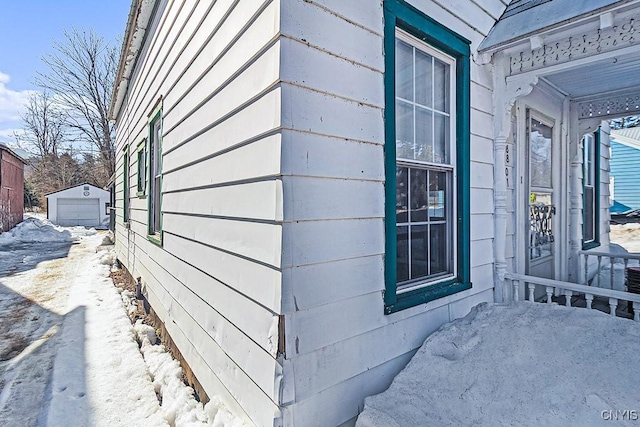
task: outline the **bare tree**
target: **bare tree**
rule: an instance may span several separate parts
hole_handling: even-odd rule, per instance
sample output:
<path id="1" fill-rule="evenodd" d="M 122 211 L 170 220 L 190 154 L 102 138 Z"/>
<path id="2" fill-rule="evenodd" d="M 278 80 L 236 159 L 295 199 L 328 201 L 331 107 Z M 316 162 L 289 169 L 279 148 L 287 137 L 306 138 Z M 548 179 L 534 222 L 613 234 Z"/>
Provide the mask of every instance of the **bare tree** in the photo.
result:
<path id="1" fill-rule="evenodd" d="M 63 143 L 67 140 L 68 136 L 66 125 L 66 115 L 59 105 L 56 104 L 49 92 L 45 90 L 42 92 L 33 92 L 29 95 L 22 118 L 23 122 L 23 133 L 16 136 L 17 140 L 27 145 L 26 149 L 30 151 L 35 151 L 39 158 L 43 159 L 50 155 L 58 156 L 58 150 Z"/>
<path id="2" fill-rule="evenodd" d="M 42 59 L 49 69 L 47 73 L 38 73 L 37 83 L 44 88 L 51 91 L 65 108 L 68 126 L 76 132 L 78 139 L 93 144 L 98 152 L 98 164 L 104 171 L 99 175 L 108 177 L 100 185 L 106 185 L 108 178 L 115 172 L 114 124 L 109 120 L 108 113 L 118 62 L 118 51 L 116 47 L 109 44 L 100 36 L 91 30 L 81 31 L 75 29 L 64 33 L 64 39 L 54 43 L 54 52 Z"/>

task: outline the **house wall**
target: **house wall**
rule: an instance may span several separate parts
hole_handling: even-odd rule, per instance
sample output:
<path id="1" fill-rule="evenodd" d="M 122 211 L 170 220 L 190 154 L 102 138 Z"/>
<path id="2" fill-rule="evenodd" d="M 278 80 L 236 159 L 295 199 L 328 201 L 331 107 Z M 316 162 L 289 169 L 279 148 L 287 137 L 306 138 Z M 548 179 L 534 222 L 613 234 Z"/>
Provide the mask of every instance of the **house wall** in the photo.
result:
<path id="1" fill-rule="evenodd" d="M 382 2 L 325 0 L 321 1 L 282 0 L 282 167 L 284 196 L 283 253 L 282 264 L 286 346 L 284 365 L 285 378 L 282 401 L 285 426 L 332 426 L 353 424 L 366 396 L 386 390 L 394 375 L 402 369 L 427 336 L 444 323 L 467 314 L 476 303 L 493 300 L 493 173 L 492 76 L 490 67 L 471 63 L 471 274 L 472 289 L 388 315 L 383 314 L 384 264 L 384 96 L 383 15 Z M 472 41 L 472 54 L 505 7 L 504 1 L 449 1 L 411 0 L 411 4 L 445 26 Z"/>
<path id="2" fill-rule="evenodd" d="M 278 354 L 278 329 L 281 306 L 282 199 L 280 118 L 282 91 L 279 82 L 281 41 L 279 37 L 280 7 L 278 0 L 247 0 L 189 1 L 159 0 L 117 119 L 116 228 L 116 256 L 136 279 L 140 276 L 146 297 L 206 392 L 222 398 L 233 411 L 260 426 L 272 426 L 279 417 L 279 398 L 282 369 Z M 160 105 L 163 123 L 162 246 L 148 240 L 148 196 L 137 197 L 137 146 L 149 136 L 149 115 Z M 123 220 L 123 174 L 130 175 L 130 219 L 127 225 Z M 129 146 L 130 168 L 123 171 L 123 151 Z"/>
<path id="3" fill-rule="evenodd" d="M 618 213 L 633 209 L 640 209 L 640 180 L 638 180 L 638 173 L 637 168 L 640 163 L 640 149 L 611 140 L 611 175 L 615 177 L 614 186 L 614 204 L 611 208 L 611 213 Z"/>
<path id="4" fill-rule="evenodd" d="M 84 184 L 78 186 L 47 195 L 47 218 L 56 225 L 58 223 L 57 212 L 57 200 L 61 198 L 83 199 L 88 198 L 99 198 L 100 214 L 100 225 L 108 225 L 109 215 L 105 205 L 110 204 L 110 196 L 109 192 L 89 184 Z M 89 187 L 89 189 L 85 191 L 84 187 Z M 85 192 L 90 193 L 86 196 Z"/>
<path id="5" fill-rule="evenodd" d="M 24 163 L 9 152 L 4 150 L 0 150 L 0 232 L 7 231 L 23 220 L 24 202 Z"/>

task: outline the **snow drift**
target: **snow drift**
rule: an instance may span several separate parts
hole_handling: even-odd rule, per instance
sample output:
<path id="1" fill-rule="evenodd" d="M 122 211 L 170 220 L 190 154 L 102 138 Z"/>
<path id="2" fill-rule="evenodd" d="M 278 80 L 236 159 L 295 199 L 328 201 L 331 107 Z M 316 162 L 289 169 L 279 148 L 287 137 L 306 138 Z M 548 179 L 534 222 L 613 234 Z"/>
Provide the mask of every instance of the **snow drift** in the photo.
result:
<path id="1" fill-rule="evenodd" d="M 523 302 L 508 305 L 484 304 L 477 307 L 466 317 L 445 325 L 429 337 L 404 370 L 398 374 L 387 391 L 365 399 L 365 407 L 357 422 L 357 427 L 407 427 L 448 425 L 475 426 L 562 426 L 609 425 L 614 414 L 621 420 L 626 412 L 626 418 L 621 424 L 637 425 L 638 421 L 633 419 L 633 414 L 640 415 L 640 404 L 637 395 L 637 379 L 640 374 L 640 365 L 637 360 L 640 349 L 640 323 L 611 316 L 595 310 Z"/>

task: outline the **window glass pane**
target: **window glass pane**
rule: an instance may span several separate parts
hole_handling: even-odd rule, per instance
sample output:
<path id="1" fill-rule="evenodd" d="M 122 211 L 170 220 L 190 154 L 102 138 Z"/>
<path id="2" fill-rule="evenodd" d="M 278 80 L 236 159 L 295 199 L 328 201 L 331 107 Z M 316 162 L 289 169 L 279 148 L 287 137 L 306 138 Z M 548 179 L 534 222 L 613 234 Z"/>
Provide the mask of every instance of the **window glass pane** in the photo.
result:
<path id="1" fill-rule="evenodd" d="M 429 107 L 432 107 L 432 87 L 433 83 L 432 78 L 432 57 L 429 55 L 416 49 L 415 68 L 416 75 L 415 78 L 416 92 L 415 90 L 416 99 L 416 103 Z"/>
<path id="2" fill-rule="evenodd" d="M 416 107 L 416 143 L 413 152 L 413 156 L 408 158 L 415 160 L 426 161 L 430 162 L 433 161 L 433 136 L 432 134 L 433 130 L 432 117 L 433 113 L 429 110 L 418 107 Z"/>
<path id="3" fill-rule="evenodd" d="M 584 220 L 584 241 L 587 242 L 595 240 L 594 231 L 594 222 L 595 218 L 594 211 L 594 188 L 588 186 L 584 188 L 585 192 Z"/>
<path id="4" fill-rule="evenodd" d="M 584 139 L 585 155 L 585 185 L 594 185 L 595 177 L 595 139 L 591 135 L 587 135 Z"/>
<path id="5" fill-rule="evenodd" d="M 401 101 L 396 101 L 396 158 L 413 159 L 414 157 L 414 143 L 413 120 L 413 108 L 411 105 Z"/>
<path id="6" fill-rule="evenodd" d="M 429 171 L 429 191 L 428 195 L 429 201 L 429 218 L 431 221 L 438 220 L 446 220 L 446 204 L 447 176 L 447 172 Z"/>
<path id="7" fill-rule="evenodd" d="M 427 171 L 422 169 L 416 169 L 412 168 L 410 171 L 410 186 L 411 200 L 410 205 L 411 211 L 410 218 L 411 222 L 423 222 L 427 220 L 427 210 L 428 206 L 427 193 Z"/>
<path id="8" fill-rule="evenodd" d="M 411 279 L 416 279 L 422 277 L 428 276 L 428 251 L 429 245 L 428 226 L 424 225 L 411 227 Z"/>
<path id="9" fill-rule="evenodd" d="M 396 174 L 396 213 L 397 217 L 396 219 L 397 223 L 404 223 L 408 222 L 408 168 L 404 167 L 397 167 Z"/>
<path id="10" fill-rule="evenodd" d="M 429 241 L 430 249 L 430 275 L 447 272 L 448 270 L 449 248 L 447 236 L 447 224 L 435 224 L 430 226 L 430 237 Z"/>
<path id="11" fill-rule="evenodd" d="M 433 162 L 438 163 L 449 163 L 449 117 L 436 113 L 434 115 L 434 153 Z"/>
<path id="12" fill-rule="evenodd" d="M 409 280 L 409 259 L 408 226 L 400 226 L 396 228 L 397 232 L 397 282 L 401 282 Z"/>
<path id="13" fill-rule="evenodd" d="M 434 108 L 440 111 L 449 112 L 449 106 L 450 102 L 449 97 L 450 90 L 449 89 L 449 70 L 450 66 L 434 58 Z"/>
<path id="14" fill-rule="evenodd" d="M 530 146 L 531 158 L 530 163 L 531 173 L 531 186 L 537 187 L 552 188 L 552 128 L 532 118 L 531 120 L 530 139 Z"/>
<path id="15" fill-rule="evenodd" d="M 412 101 L 413 99 L 413 48 L 406 43 L 396 39 L 396 96 Z"/>

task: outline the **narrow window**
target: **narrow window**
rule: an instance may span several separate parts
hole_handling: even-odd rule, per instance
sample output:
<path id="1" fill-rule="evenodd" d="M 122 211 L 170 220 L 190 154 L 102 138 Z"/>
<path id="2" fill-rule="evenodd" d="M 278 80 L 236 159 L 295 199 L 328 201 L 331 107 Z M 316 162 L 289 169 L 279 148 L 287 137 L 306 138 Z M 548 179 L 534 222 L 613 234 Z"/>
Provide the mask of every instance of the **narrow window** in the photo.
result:
<path id="1" fill-rule="evenodd" d="M 587 249 L 595 247 L 599 245 L 599 184 L 599 135 L 601 131 L 600 129 L 592 135 L 590 134 L 584 136 L 582 141 L 583 145 L 583 248 Z"/>
<path id="2" fill-rule="evenodd" d="M 149 148 L 149 218 L 148 229 L 149 235 L 155 238 L 160 242 L 161 234 L 161 189 L 162 167 L 162 129 L 161 110 L 153 118 L 150 123 Z"/>
<path id="3" fill-rule="evenodd" d="M 469 237 L 470 210 L 469 205 L 469 137 L 469 85 L 469 42 L 400 0 L 385 0 L 385 136 L 386 202 L 385 225 L 386 231 L 385 284 L 385 312 L 390 313 L 470 288 Z"/>

